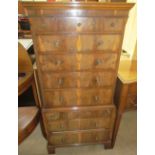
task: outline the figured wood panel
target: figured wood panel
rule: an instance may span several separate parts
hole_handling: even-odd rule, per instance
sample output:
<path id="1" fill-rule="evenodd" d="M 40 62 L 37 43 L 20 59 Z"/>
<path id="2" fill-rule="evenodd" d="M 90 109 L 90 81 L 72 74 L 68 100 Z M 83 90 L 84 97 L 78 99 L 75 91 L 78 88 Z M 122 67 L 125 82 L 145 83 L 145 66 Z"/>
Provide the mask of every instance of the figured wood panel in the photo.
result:
<path id="1" fill-rule="evenodd" d="M 56 17 L 52 16 L 54 17 L 36 17 L 32 19 L 32 23 L 33 27 L 35 30 L 35 32 L 45 32 L 43 31 L 50 32 L 59 32 L 57 33 L 63 32 L 67 33 L 76 32 L 85 32 L 83 33 L 92 32 L 114 32 L 120 33 L 124 30 L 123 29 L 125 23 L 124 21 L 125 19 L 121 17 L 99 17 L 60 17 Z M 52 24 L 52 28 L 51 26 Z M 38 26 L 39 25 L 41 26 Z"/>
<path id="2" fill-rule="evenodd" d="M 65 120 L 84 119 L 93 118 L 98 118 L 113 117 L 113 113 L 115 116 L 115 107 L 114 105 L 110 105 L 108 106 L 103 106 L 97 107 L 99 106 L 91 107 L 84 107 L 86 108 L 81 107 L 73 109 L 71 108 L 66 108 L 64 111 L 64 108 L 59 108 L 51 109 L 53 108 L 47 109 L 42 109 L 42 113 L 45 118 L 48 122 L 52 121 Z"/>
<path id="3" fill-rule="evenodd" d="M 121 35 L 108 34 L 100 35 L 90 35 L 92 34 L 86 35 L 81 35 L 83 34 L 77 35 L 73 35 L 69 34 L 65 35 L 62 34 L 58 35 L 43 34 L 41 35 L 37 35 L 38 49 L 40 54 L 41 52 L 42 54 L 56 52 L 66 53 L 73 52 L 92 53 L 96 51 L 100 51 L 103 52 L 107 50 L 115 52 L 118 52 L 118 50 L 120 46 L 121 38 L 122 38 Z"/>
<path id="4" fill-rule="evenodd" d="M 115 70 L 117 61 L 117 54 L 107 53 L 103 53 L 105 54 L 88 54 L 78 54 L 60 55 L 43 55 L 39 56 L 39 58 L 40 68 L 42 72 L 61 71 L 79 71 L 83 70 L 102 69 L 111 69 Z"/>
<path id="5" fill-rule="evenodd" d="M 113 80 L 114 73 L 112 72 L 104 71 L 106 72 L 97 72 L 93 71 L 95 72 L 79 72 L 57 73 L 51 73 L 47 72 L 43 74 L 42 75 L 43 82 L 43 86 L 45 89 L 66 88 L 82 88 L 95 87 L 95 88 L 107 86 L 112 86 L 114 81 Z"/>
<path id="6" fill-rule="evenodd" d="M 58 145 L 60 146 L 65 145 L 95 143 L 108 143 L 111 147 L 112 134 L 112 130 L 96 129 L 95 130 L 89 129 L 89 120 L 92 128 L 94 128 L 92 118 L 99 122 L 99 118 L 115 118 L 114 114 L 110 109 L 103 110 L 108 104 L 112 106 L 112 99 L 114 84 L 108 87 L 104 85 L 104 88 L 99 88 L 95 89 L 85 88 L 79 89 L 67 88 L 67 86 L 82 86 L 78 84 L 76 85 L 73 77 L 78 75 L 70 74 L 69 76 L 73 81 L 72 85 L 68 80 L 64 80 L 64 86 L 58 88 L 52 83 L 46 85 L 54 87 L 52 89 L 48 87 L 48 89 L 43 87 L 43 82 L 44 74 L 51 74 L 51 78 L 53 73 L 62 73 L 63 77 L 65 73 L 73 72 L 98 71 L 110 71 L 114 72 L 113 78 L 115 79 L 117 70 L 123 37 L 125 23 L 128 15 L 129 10 L 133 7 L 133 4 L 119 3 L 87 3 L 89 2 L 77 3 L 24 3 L 25 12 L 30 18 L 34 41 L 34 45 L 37 57 L 37 63 L 39 75 L 39 80 L 41 84 L 41 89 L 44 102 L 43 103 L 43 107 L 48 108 L 43 110 L 44 122 L 46 129 L 55 127 L 55 129 L 49 129 L 52 131 L 60 130 L 59 127 L 65 125 L 65 130 L 81 129 L 85 129 L 87 130 L 69 131 L 48 133 L 48 143 L 53 147 Z M 77 126 L 78 123 L 71 123 L 65 121 L 71 121 L 78 120 L 88 120 L 80 125 L 82 126 Z M 90 86 L 90 83 L 83 80 L 83 86 Z M 58 124 L 52 125 L 47 123 L 58 122 Z M 57 79 L 58 75 L 53 74 L 54 78 Z M 115 122 L 110 121 L 112 127 Z M 36 21 L 39 17 L 41 21 Z M 58 80 L 61 84 L 63 80 Z M 99 109 L 103 109 L 102 113 Z M 46 113 L 49 117 L 45 117 Z M 105 126 L 98 126 L 99 128 Z M 53 24 L 53 30 L 51 28 Z M 49 81 L 51 80 L 44 79 L 45 80 Z M 89 78 L 91 82 L 91 77 Z"/>
<path id="7" fill-rule="evenodd" d="M 63 107 L 80 106 L 85 106 L 90 105 L 88 106 L 104 105 L 113 104 L 111 103 L 112 97 L 112 89 L 110 88 L 103 88 L 101 89 L 79 89 L 61 90 L 55 90 L 45 91 L 45 103 L 43 103 L 43 107 Z"/>
<path id="8" fill-rule="evenodd" d="M 56 111 L 53 109 L 44 109 L 42 112 L 43 116 L 46 126 L 46 130 L 49 132 L 69 131 L 76 130 L 96 129 L 100 128 L 113 129 L 115 118 L 116 113 L 115 108 L 114 106 L 106 106 L 108 107 L 103 107 L 95 109 L 91 108 L 92 109 L 89 108 L 84 110 L 78 109 L 75 110 L 69 109 L 67 111 L 63 111 L 63 109 Z"/>
<path id="9" fill-rule="evenodd" d="M 101 129 L 103 130 L 86 131 L 76 132 L 64 132 L 54 133 L 49 136 L 49 143 L 53 145 L 57 145 L 72 144 L 77 144 L 92 143 L 99 142 L 97 143 L 102 143 L 106 141 L 110 140 L 111 136 L 110 138 L 110 131 L 105 129 Z"/>
<path id="10" fill-rule="evenodd" d="M 47 121 L 47 131 L 50 132 L 68 131 L 78 130 L 95 129 L 101 128 L 112 129 L 114 121 L 114 117 L 112 116 L 115 116 L 115 113 L 113 114 L 112 112 L 116 112 L 115 111 L 111 111 L 111 112 L 111 114 L 106 114 L 106 110 L 103 115 L 103 117 L 97 118 L 80 119 L 76 118 L 77 119 L 67 120 L 67 119 L 55 121 Z"/>

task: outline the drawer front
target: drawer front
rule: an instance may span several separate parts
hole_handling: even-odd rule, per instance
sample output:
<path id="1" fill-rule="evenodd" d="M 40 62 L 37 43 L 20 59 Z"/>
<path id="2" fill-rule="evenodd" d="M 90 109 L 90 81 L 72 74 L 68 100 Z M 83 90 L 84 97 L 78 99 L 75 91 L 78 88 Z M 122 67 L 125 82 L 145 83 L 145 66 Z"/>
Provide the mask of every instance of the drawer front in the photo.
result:
<path id="1" fill-rule="evenodd" d="M 119 50 L 120 46 L 121 37 L 118 35 L 96 35 L 95 38 L 96 36 L 95 43 L 95 50 L 100 51 L 107 51 L 105 50 L 117 51 Z"/>
<path id="2" fill-rule="evenodd" d="M 122 18 L 111 18 L 107 17 L 107 19 L 105 16 L 104 21 L 103 23 L 103 21 L 99 21 L 100 19 L 98 21 L 97 25 L 100 25 L 101 28 L 98 29 L 102 29 L 103 28 L 102 25 L 104 25 L 104 31 L 107 32 L 123 32 L 124 30 L 125 23 L 126 19 Z"/>
<path id="3" fill-rule="evenodd" d="M 51 17 L 41 17 L 43 18 L 37 17 L 39 18 L 35 17 L 37 18 L 33 18 L 32 22 L 31 22 L 33 26 L 33 29 L 38 32 L 46 31 L 49 32 L 121 32 L 123 31 L 124 23 L 124 18 L 114 18 L 110 17 L 106 18 L 102 17 L 95 18 L 89 17 Z"/>
<path id="4" fill-rule="evenodd" d="M 77 54 L 61 55 L 57 55 L 39 56 L 39 60 L 40 66 L 42 72 L 53 71 L 79 71 L 83 70 L 100 69 L 115 69 L 117 61 L 117 54 L 111 53 L 106 53 L 104 54 L 94 54 L 96 55 L 90 54 Z"/>
<path id="5" fill-rule="evenodd" d="M 92 119 L 79 119 L 71 120 L 55 121 L 51 121 L 47 123 L 47 131 L 50 132 L 69 131 L 78 130 L 95 129 L 102 128 L 106 128 L 108 129 L 112 127 L 114 120 L 113 120 L 110 118 L 112 117 L 102 117 L 104 118 Z M 111 120 L 112 120 L 112 123 L 111 121 Z"/>
<path id="6" fill-rule="evenodd" d="M 106 35 L 106 34 L 104 35 L 38 35 L 37 38 L 39 52 L 44 54 L 49 53 L 57 52 L 66 53 L 79 52 L 88 53 L 96 51 L 102 51 L 102 52 L 107 50 L 115 52 L 119 52 L 118 51 L 120 47 L 121 39 L 121 35 L 116 35 L 112 34 Z"/>
<path id="7" fill-rule="evenodd" d="M 60 110 L 56 111 L 53 109 L 43 109 L 42 112 L 43 116 L 46 121 L 46 122 L 50 123 L 48 122 L 61 121 L 68 120 L 83 119 L 102 118 L 112 118 L 112 120 L 115 116 L 115 107 L 113 106 L 105 106 L 107 107 L 103 106 L 105 107 L 95 109 L 90 107 L 85 109 L 84 108 L 75 110 L 68 109 L 67 111 Z"/>
<path id="8" fill-rule="evenodd" d="M 46 73 L 42 74 L 42 78 L 43 86 L 45 89 L 56 88 L 80 88 L 95 87 L 112 86 L 113 84 L 114 77 L 114 73 L 112 72 L 108 72 L 108 71 L 106 72 L 80 72 L 62 73 Z"/>
<path id="9" fill-rule="evenodd" d="M 82 89 L 64 90 L 57 90 L 45 91 L 45 97 L 44 95 L 45 101 L 45 102 L 43 105 L 43 107 L 49 108 L 50 107 L 60 107 L 81 106 L 87 106 L 102 105 L 106 105 L 111 104 L 112 96 L 112 90 L 113 89 L 109 88 L 101 89 Z"/>
<path id="10" fill-rule="evenodd" d="M 111 138 L 110 134 L 111 135 L 110 131 L 105 129 L 105 130 L 90 131 L 76 132 L 66 132 L 54 133 L 50 135 L 48 140 L 50 144 L 55 145 L 59 145 L 74 144 L 91 143 L 97 143 L 95 142 L 102 143 L 103 143 L 111 139 Z"/>

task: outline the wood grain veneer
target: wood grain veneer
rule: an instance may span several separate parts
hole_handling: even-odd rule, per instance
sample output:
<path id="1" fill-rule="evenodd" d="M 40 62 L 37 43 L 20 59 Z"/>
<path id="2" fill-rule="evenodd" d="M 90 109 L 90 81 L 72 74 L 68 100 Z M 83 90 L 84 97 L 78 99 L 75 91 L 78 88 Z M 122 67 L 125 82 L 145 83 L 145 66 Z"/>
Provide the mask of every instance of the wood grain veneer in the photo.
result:
<path id="1" fill-rule="evenodd" d="M 88 144 L 103 143 L 106 148 L 112 148 L 115 140 L 113 136 L 117 110 L 116 111 L 115 106 L 113 103 L 113 98 L 118 67 L 125 26 L 128 17 L 128 13 L 134 4 L 130 3 L 110 3 L 88 2 L 55 3 L 29 3 L 23 3 L 26 15 L 27 14 L 30 20 L 34 46 L 37 59 L 38 76 L 42 101 L 42 111 L 43 121 L 47 135 L 48 147 L 49 153 L 54 153 L 55 147 Z"/>

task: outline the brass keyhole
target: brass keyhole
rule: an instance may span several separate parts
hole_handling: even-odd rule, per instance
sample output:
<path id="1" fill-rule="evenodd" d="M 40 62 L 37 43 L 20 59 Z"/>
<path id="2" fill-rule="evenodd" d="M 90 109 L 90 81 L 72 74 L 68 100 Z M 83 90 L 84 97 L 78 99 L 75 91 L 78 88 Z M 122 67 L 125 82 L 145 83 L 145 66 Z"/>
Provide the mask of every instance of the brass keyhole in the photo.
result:
<path id="1" fill-rule="evenodd" d="M 58 84 L 59 86 L 63 84 L 64 83 L 64 79 L 63 78 L 59 78 L 61 79 L 58 79 Z"/>
<path id="2" fill-rule="evenodd" d="M 79 27 L 82 25 L 80 22 L 76 25 Z"/>
<path id="3" fill-rule="evenodd" d="M 54 63 L 57 65 L 60 65 L 64 62 L 62 60 L 58 60 Z"/>
<path id="4" fill-rule="evenodd" d="M 113 22 L 109 25 L 112 27 L 116 26 L 115 25 Z"/>
<path id="5" fill-rule="evenodd" d="M 96 59 L 95 61 L 95 65 L 98 65 L 103 63 L 104 62 L 100 59 Z"/>
<path id="6" fill-rule="evenodd" d="M 55 48 L 58 48 L 60 45 L 60 41 L 57 40 L 53 42 Z"/>

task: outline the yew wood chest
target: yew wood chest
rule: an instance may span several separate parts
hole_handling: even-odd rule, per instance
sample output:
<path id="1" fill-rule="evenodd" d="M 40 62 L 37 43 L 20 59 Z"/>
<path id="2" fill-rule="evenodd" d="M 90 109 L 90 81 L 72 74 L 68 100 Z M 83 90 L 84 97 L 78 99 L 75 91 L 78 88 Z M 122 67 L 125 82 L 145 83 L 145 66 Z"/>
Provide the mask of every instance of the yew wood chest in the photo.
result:
<path id="1" fill-rule="evenodd" d="M 48 148 L 49 153 L 53 153 L 55 147 L 66 146 L 89 144 L 103 143 L 106 148 L 111 148 L 114 142 L 113 133 L 115 129 L 115 123 L 117 110 L 113 102 L 113 98 L 121 50 L 125 26 L 128 17 L 128 13 L 134 4 L 122 3 L 77 2 L 63 3 L 50 3 L 36 2 L 34 3 L 24 3 L 25 11 L 30 20 L 32 34 L 37 61 L 39 84 L 42 102 L 41 108 L 42 110 L 43 123 L 47 134 Z"/>

